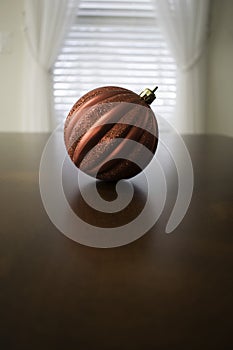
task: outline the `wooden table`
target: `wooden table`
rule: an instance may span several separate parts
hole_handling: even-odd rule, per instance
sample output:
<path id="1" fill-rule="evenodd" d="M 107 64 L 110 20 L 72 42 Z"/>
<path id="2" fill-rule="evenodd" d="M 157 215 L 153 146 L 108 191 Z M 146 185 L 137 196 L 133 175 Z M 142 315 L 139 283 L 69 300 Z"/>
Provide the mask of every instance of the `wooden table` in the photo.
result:
<path id="1" fill-rule="evenodd" d="M 164 231 L 168 216 L 174 203 L 176 192 L 176 177 L 168 175 L 168 186 L 169 192 L 164 212 L 154 227 L 143 237 L 131 244 L 113 249 L 98 249 L 86 247 L 71 241 L 58 231 L 49 219 L 42 204 L 38 183 L 38 172 L 41 153 L 49 135 L 33 134 L 5 134 L 0 135 L 0 186 L 1 200 L 0 204 L 1 222 L 0 247 L 0 350 L 26 350 L 77 349 L 81 350 L 178 349 L 233 349 L 233 163 L 233 139 L 222 136 L 184 136 L 185 142 L 190 152 L 194 168 L 195 184 L 191 205 L 183 221 L 172 234 L 166 235 Z M 83 215 L 93 215 L 79 203 Z"/>

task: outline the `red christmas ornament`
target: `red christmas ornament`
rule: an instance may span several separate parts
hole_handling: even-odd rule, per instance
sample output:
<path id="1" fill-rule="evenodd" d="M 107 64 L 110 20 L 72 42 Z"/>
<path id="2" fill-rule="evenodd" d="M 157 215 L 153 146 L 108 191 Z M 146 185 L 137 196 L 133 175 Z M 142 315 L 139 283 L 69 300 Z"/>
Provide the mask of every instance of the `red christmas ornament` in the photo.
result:
<path id="1" fill-rule="evenodd" d="M 157 87 L 153 91 L 146 89 L 139 95 L 129 90 L 119 87 L 110 87 L 97 88 L 91 91 L 86 94 L 77 101 L 70 111 L 65 122 L 64 133 L 65 144 L 69 155 L 71 159 L 78 168 L 89 175 L 105 181 L 116 181 L 133 177 L 142 171 L 150 162 L 156 150 L 158 141 L 158 130 L 156 118 L 149 104 L 156 98 L 154 93 Z M 126 155 L 122 158 L 122 150 L 124 150 Z M 142 152 L 145 148 L 151 152 Z M 135 142 L 126 142 L 129 140 Z"/>

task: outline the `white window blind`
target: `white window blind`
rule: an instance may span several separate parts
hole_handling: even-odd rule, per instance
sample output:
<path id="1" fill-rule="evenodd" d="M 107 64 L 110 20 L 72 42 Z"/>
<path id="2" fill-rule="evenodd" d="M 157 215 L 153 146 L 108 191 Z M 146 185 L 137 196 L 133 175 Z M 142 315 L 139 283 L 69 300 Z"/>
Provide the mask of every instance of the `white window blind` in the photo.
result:
<path id="1" fill-rule="evenodd" d="M 81 0 L 77 9 L 76 21 L 67 34 L 60 52 L 55 63 L 53 71 L 54 103 L 58 122 L 63 122 L 73 104 L 85 93 L 97 87 L 111 85 L 125 87 L 139 94 L 145 87 L 152 88 L 158 85 L 157 99 L 153 106 L 156 112 L 167 118 L 172 118 L 176 99 L 176 65 L 168 49 L 157 23 L 155 10 L 150 0 L 136 0 L 132 1 L 126 0 Z"/>

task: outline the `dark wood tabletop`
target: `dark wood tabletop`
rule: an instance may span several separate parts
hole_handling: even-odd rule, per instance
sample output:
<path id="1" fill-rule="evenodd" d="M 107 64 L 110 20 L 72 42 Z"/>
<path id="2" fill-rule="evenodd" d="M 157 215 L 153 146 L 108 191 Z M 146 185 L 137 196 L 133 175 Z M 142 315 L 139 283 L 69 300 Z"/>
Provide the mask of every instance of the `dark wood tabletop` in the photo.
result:
<path id="1" fill-rule="evenodd" d="M 214 135 L 183 136 L 192 158 L 194 173 L 194 190 L 192 200 L 186 216 L 172 234 L 164 234 L 165 227 L 176 198 L 177 188 L 177 178 L 172 170 L 167 172 L 168 195 L 163 213 L 156 224 L 141 238 L 130 244 L 116 248 L 100 249 L 87 247 L 70 240 L 57 229 L 50 220 L 43 206 L 40 194 L 38 176 L 40 157 L 49 134 L 11 134 L 5 133 L 0 135 L 0 209 L 1 217 L 0 240 L 0 349 L 46 350 L 57 349 L 102 350 L 186 349 L 233 349 L 233 138 Z M 78 197 L 72 204 L 74 211 L 79 209 L 81 217 L 103 223 L 109 220 L 106 214 L 97 218 L 92 210 Z M 135 204 L 128 208 L 118 220 L 124 220 L 137 213 L 143 200 L 142 195 L 136 193 Z M 105 197 L 115 191 L 111 186 L 102 184 L 100 189 Z"/>

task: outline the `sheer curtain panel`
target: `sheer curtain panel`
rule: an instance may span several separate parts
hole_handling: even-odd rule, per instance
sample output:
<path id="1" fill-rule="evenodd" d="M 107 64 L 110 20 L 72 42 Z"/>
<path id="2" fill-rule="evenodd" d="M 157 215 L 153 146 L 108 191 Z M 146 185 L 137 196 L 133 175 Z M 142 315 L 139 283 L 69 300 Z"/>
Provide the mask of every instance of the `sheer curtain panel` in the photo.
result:
<path id="1" fill-rule="evenodd" d="M 178 67 L 177 76 L 177 99 L 175 124 L 179 132 L 190 133 L 201 133 L 205 131 L 206 108 L 206 60 L 205 49 L 207 42 L 207 30 L 209 6 L 209 0 L 153 0 L 155 4 L 159 21 L 165 37 Z"/>
<path id="2" fill-rule="evenodd" d="M 72 5 L 74 1 L 66 0 L 25 0 L 24 5 L 24 19 L 26 46 L 25 59 L 24 61 L 25 65 L 23 74 L 24 80 L 23 86 L 22 107 L 22 131 L 43 132 L 50 131 L 53 125 L 52 83 L 51 75 L 51 71 L 65 33 L 72 19 Z"/>

